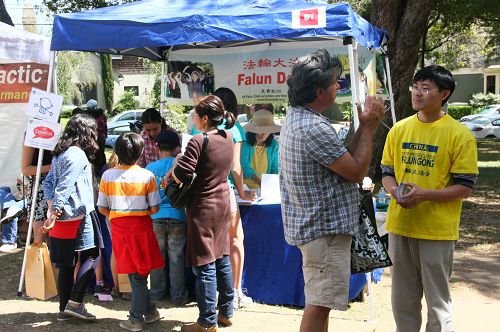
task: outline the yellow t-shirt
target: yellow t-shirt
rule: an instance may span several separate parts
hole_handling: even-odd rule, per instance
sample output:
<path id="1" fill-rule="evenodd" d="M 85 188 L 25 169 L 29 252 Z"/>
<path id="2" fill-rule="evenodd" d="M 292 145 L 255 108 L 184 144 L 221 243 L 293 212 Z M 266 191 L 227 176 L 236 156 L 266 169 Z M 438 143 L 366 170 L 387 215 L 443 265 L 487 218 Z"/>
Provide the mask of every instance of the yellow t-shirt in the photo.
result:
<path id="1" fill-rule="evenodd" d="M 432 123 L 423 123 L 414 115 L 395 124 L 387 136 L 381 164 L 394 167 L 395 176 L 397 183 L 406 182 L 414 183 L 424 189 L 443 189 L 453 184 L 453 174 L 478 174 L 477 161 L 477 148 L 476 141 L 468 128 L 452 118 L 448 115 Z M 403 236 L 415 238 L 435 240 L 458 240 L 459 225 L 462 203 L 462 199 L 449 202 L 437 202 L 425 201 L 411 209 L 403 209 L 395 200 L 391 200 L 387 216 L 387 222 L 386 227 L 389 232 Z"/>
<path id="2" fill-rule="evenodd" d="M 252 157 L 251 166 L 256 173 L 258 177 L 267 172 L 268 166 L 268 161 L 266 149 L 266 145 L 259 145 L 255 144 L 254 147 L 254 152 Z M 244 178 L 244 182 L 248 187 L 252 189 L 257 189 L 261 187 L 252 180 L 248 178 Z"/>

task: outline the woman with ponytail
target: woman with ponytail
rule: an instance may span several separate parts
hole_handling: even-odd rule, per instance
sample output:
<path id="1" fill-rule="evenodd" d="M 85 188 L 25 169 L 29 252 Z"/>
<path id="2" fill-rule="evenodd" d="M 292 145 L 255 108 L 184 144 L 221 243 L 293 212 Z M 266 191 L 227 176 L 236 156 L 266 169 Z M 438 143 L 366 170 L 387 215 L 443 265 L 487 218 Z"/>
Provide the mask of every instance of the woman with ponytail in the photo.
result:
<path id="1" fill-rule="evenodd" d="M 184 325 L 181 330 L 190 332 L 199 331 L 216 331 L 218 323 L 225 326 L 232 325 L 234 291 L 230 261 L 229 231 L 231 218 L 230 201 L 230 189 L 227 182 L 227 178 L 233 161 L 233 146 L 232 135 L 227 129 L 234 127 L 235 119 L 231 112 L 226 112 L 222 102 L 217 96 L 208 96 L 203 98 L 195 108 L 194 117 L 194 124 L 201 133 L 194 136 L 188 143 L 184 154 L 178 160 L 172 174 L 177 183 L 184 183 L 196 171 L 197 177 L 193 185 L 191 198 L 186 208 L 187 220 L 187 263 L 191 266 L 196 279 L 196 298 L 199 310 L 199 316 L 196 323 Z M 216 128 L 224 122 L 224 129 Z M 220 294 L 216 299 L 217 290 Z M 196 167 L 199 162 L 200 166 Z"/>
<path id="2" fill-rule="evenodd" d="M 242 278 L 244 262 L 244 247 L 243 243 L 244 239 L 243 229 L 235 194 L 237 192 L 241 199 L 251 201 L 256 197 L 247 195 L 244 190 L 243 183 L 243 172 L 241 164 L 241 153 L 242 145 L 246 139 L 245 132 L 240 124 L 236 120 L 235 125 L 232 129 L 234 146 L 233 151 L 233 162 L 231 172 L 229 179 L 229 184 L 231 189 L 230 194 L 231 220 L 230 233 L 230 259 L 232 268 L 234 289 L 235 293 L 233 305 L 235 309 L 249 306 L 254 303 L 250 297 L 243 293 L 242 286 Z M 238 114 L 237 99 L 233 91 L 230 88 L 220 87 L 213 93 L 222 100 L 227 113 L 232 113 L 235 118 Z"/>

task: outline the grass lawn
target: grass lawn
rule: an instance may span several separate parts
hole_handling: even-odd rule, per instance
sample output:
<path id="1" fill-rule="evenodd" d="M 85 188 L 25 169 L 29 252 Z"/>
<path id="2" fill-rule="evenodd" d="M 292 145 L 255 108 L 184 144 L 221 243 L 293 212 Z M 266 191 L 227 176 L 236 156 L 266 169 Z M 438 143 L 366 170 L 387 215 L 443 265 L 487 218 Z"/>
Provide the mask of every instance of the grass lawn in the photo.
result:
<path id="1" fill-rule="evenodd" d="M 464 201 L 462 213 L 462 217 L 460 229 L 460 240 L 457 244 L 457 249 L 464 249 L 475 245 L 496 244 L 500 243 L 500 140 L 496 139 L 486 139 L 482 140 L 478 140 L 478 154 L 479 178 L 471 196 Z"/>

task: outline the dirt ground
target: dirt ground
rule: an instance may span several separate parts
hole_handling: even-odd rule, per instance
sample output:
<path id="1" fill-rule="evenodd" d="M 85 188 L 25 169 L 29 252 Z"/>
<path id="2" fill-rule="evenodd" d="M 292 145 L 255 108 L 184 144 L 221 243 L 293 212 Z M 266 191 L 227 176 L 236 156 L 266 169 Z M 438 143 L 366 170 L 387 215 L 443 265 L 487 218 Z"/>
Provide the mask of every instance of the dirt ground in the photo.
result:
<path id="1" fill-rule="evenodd" d="M 463 207 L 461 226 L 461 238 L 457 243 L 454 272 L 451 281 L 455 332 L 500 332 L 500 163 L 500 140 L 482 145 L 478 144 L 479 152 L 486 156 L 484 149 L 487 145 L 489 159 L 479 167 L 481 175 L 472 197 L 466 200 Z M 105 331 L 119 331 L 118 322 L 127 318 L 129 302 L 119 299 L 112 302 L 100 302 L 88 295 L 85 299 L 89 311 L 97 316 L 97 321 L 91 323 L 72 321 L 62 323 L 55 320 L 58 307 L 57 299 L 42 301 L 16 296 L 22 260 L 22 248 L 13 253 L 0 253 L 0 331 L 80 331 L 84 332 Z M 329 331 L 395 331 L 395 326 L 393 320 L 390 301 L 391 277 L 388 269 L 380 283 L 372 286 L 375 319 L 370 322 L 369 297 L 362 303 L 353 303 L 347 312 L 331 311 Z M 303 310 L 299 308 L 255 304 L 254 306 L 235 312 L 233 327 L 218 329 L 229 332 L 264 331 L 298 331 Z M 196 303 L 191 303 L 181 308 L 174 308 L 165 300 L 158 305 L 163 319 L 159 322 L 146 327 L 144 331 L 180 331 L 181 323 L 193 321 L 197 318 Z M 423 319 L 425 327 L 425 302 L 424 300 Z"/>
<path id="2" fill-rule="evenodd" d="M 16 298 L 16 291 L 18 280 L 18 264 L 22 258 L 22 252 L 0 255 L 0 261 L 3 268 L 0 277 L 2 291 L 0 298 L 0 331 L 80 331 L 84 332 L 99 331 L 119 331 L 118 322 L 126 318 L 129 302 L 119 299 L 112 302 L 100 302 L 90 296 L 86 297 L 88 310 L 99 318 L 96 322 L 88 323 L 75 320 L 68 322 L 56 322 L 56 315 L 58 304 L 56 298 L 49 301 L 38 301 L 26 297 Z M 500 309 L 498 286 L 500 281 L 497 273 L 496 278 L 488 277 L 471 281 L 471 275 L 476 273 L 489 275 L 489 265 L 495 266 L 498 272 L 499 262 L 482 255 L 472 253 L 468 256 L 458 255 L 457 273 L 454 274 L 452 285 L 455 331 L 500 331 L 497 317 Z M 390 274 L 386 273 L 379 284 L 373 285 L 373 299 L 375 311 L 375 320 L 370 322 L 369 297 L 362 303 L 352 303 L 350 309 L 345 312 L 332 311 L 330 318 L 330 331 L 395 331 L 390 304 L 390 293 L 391 281 Z M 302 313 L 301 308 L 296 308 L 256 304 L 252 307 L 240 310 L 235 313 L 235 325 L 230 328 L 222 328 L 219 330 L 236 332 L 253 331 L 298 331 Z M 182 323 L 194 320 L 197 316 L 196 303 L 191 303 L 182 308 L 174 308 L 166 301 L 162 301 L 159 306 L 163 318 L 160 322 L 147 326 L 146 331 L 179 331 Z M 477 264 L 462 263 L 472 260 Z"/>

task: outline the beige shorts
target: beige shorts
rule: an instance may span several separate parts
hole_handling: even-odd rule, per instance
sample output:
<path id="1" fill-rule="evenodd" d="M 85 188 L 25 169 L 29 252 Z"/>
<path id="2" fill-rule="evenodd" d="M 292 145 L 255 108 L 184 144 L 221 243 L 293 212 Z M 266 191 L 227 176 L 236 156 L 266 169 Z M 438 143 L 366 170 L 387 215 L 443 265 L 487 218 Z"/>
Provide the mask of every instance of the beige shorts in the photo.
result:
<path id="1" fill-rule="evenodd" d="M 235 213 L 238 211 L 238 207 L 235 195 L 235 189 L 230 188 L 229 190 L 230 202 L 230 210 L 231 214 Z"/>
<path id="2" fill-rule="evenodd" d="M 347 310 L 349 286 L 350 280 L 350 249 L 352 238 L 350 235 L 327 235 L 311 241 L 305 244 L 298 246 L 302 254 L 304 279 L 305 283 L 304 287 L 306 304 L 330 308 L 342 311 Z"/>

